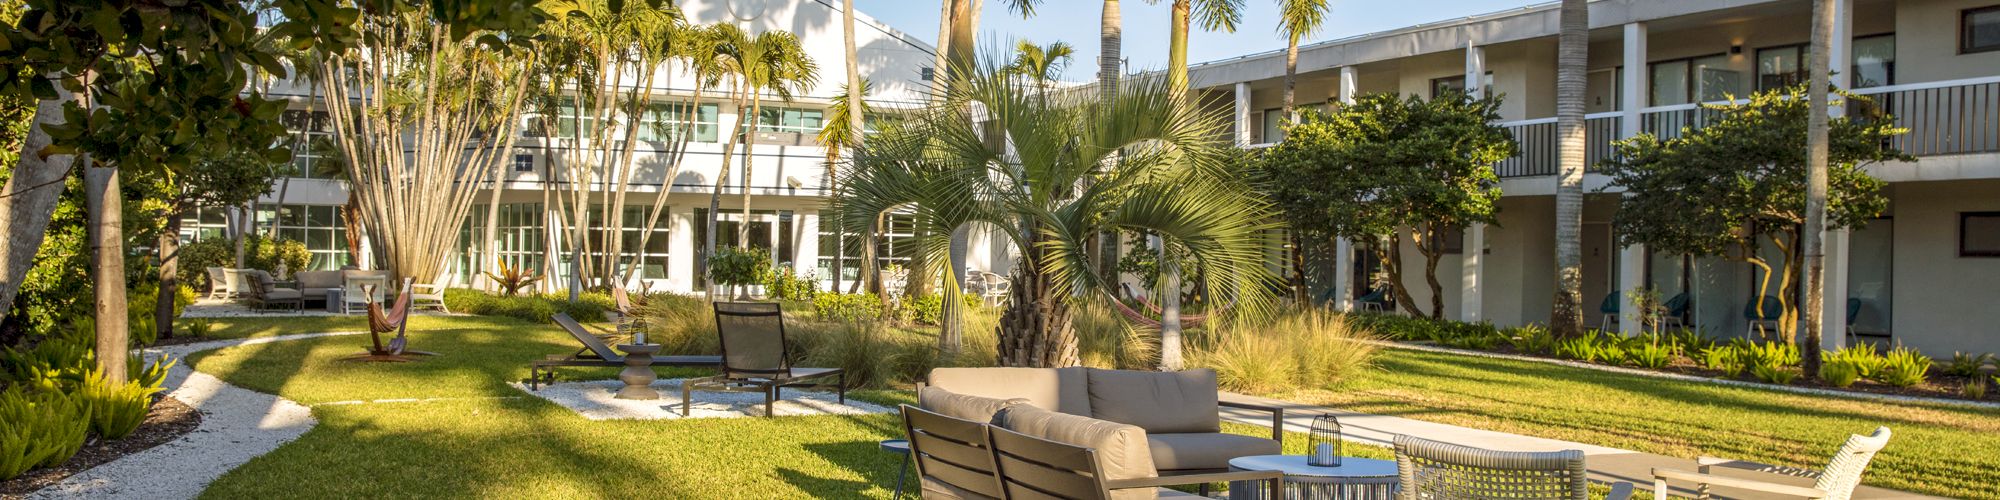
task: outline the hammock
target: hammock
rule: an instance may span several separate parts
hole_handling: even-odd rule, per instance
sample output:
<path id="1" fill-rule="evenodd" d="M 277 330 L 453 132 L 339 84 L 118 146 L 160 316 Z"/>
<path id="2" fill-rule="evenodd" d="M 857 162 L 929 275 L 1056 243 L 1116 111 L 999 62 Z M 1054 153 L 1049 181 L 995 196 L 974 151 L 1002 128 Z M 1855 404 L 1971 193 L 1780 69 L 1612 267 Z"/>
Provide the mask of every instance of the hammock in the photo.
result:
<path id="1" fill-rule="evenodd" d="M 405 278 L 398 296 L 393 305 L 385 312 L 380 304 L 371 302 L 367 307 L 369 328 L 372 344 L 366 353 L 355 356 L 349 360 L 386 361 L 409 361 L 405 354 L 433 355 L 433 353 L 407 350 L 407 324 L 412 298 L 412 279 Z M 393 332 L 397 333 L 386 345 L 381 341 L 380 334 Z M 373 297 L 375 286 L 364 286 L 363 294 Z"/>
<path id="2" fill-rule="evenodd" d="M 1162 325 L 1161 320 L 1155 319 L 1160 313 L 1160 308 L 1142 297 L 1137 298 L 1144 307 L 1151 311 L 1151 315 L 1135 310 L 1120 300 L 1107 294 L 1106 298 L 1113 304 L 1115 309 L 1129 320 L 1146 328 L 1159 329 Z M 1183 328 L 1197 328 L 1205 322 L 1209 315 L 1204 313 L 1197 315 L 1182 315 L 1181 320 Z"/>

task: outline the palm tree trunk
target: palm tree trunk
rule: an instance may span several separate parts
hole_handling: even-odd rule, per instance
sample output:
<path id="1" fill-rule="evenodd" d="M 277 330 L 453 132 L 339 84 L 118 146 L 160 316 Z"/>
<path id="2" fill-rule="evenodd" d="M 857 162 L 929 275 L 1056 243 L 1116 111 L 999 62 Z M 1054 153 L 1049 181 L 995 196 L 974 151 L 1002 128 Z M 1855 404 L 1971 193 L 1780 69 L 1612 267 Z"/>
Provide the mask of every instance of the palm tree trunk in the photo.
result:
<path id="1" fill-rule="evenodd" d="M 723 153 L 723 160 L 711 193 L 707 219 L 705 223 L 705 259 L 712 260 L 716 253 L 716 244 L 719 215 L 719 198 L 728 181 L 730 168 L 735 149 L 741 137 L 746 118 L 744 114 L 746 109 L 742 104 L 742 91 L 739 87 L 735 92 L 731 103 L 736 105 L 737 121 L 729 132 L 729 138 Z M 717 296 L 716 284 L 709 273 L 704 273 L 703 279 L 710 299 L 714 300 Z M 748 228 L 738 228 L 740 232 Z"/>
<path id="2" fill-rule="evenodd" d="M 1189 82 L 1187 56 L 1188 36 L 1191 7 L 1191 0 L 1174 0 L 1172 5 L 1170 35 L 1168 70 L 1168 85 L 1175 93 L 1184 94 L 1189 91 Z"/>
<path id="3" fill-rule="evenodd" d="M 1048 261 L 1047 248 L 1037 235 L 1036 241 L 1020 246 L 1023 265 L 1016 266 L 1014 279 L 1011 286 L 1012 302 L 1001 318 L 998 359 L 1001 366 L 1046 368 L 1076 366 L 1079 362 L 1076 337 L 1070 321 L 1072 312 L 1066 298 L 1057 294 L 1053 278 L 1042 271 L 1042 263 Z M 1036 231 L 1024 234 L 1040 234 Z"/>
<path id="4" fill-rule="evenodd" d="M 1160 370 L 1177 371 L 1184 368 L 1182 341 L 1183 326 L 1180 312 L 1181 300 L 1181 275 L 1178 262 L 1171 258 L 1167 242 L 1161 238 L 1159 248 L 1160 267 L 1162 275 L 1159 285 L 1162 312 L 1160 358 Z"/>
<path id="5" fill-rule="evenodd" d="M 954 26 L 953 19 L 954 6 L 958 3 L 966 0 L 943 0 L 941 6 L 940 27 L 932 76 L 933 80 L 933 99 L 940 98 L 944 95 L 944 83 L 950 80 L 948 74 L 950 64 L 950 43 Z"/>
<path id="6" fill-rule="evenodd" d="M 1821 349 L 1824 266 L 1824 248 L 1823 233 L 1827 229 L 1826 216 L 1828 199 L 1829 135 L 1830 40 L 1834 27 L 1835 13 L 1829 0 L 1814 0 L 1813 5 L 1813 24 L 1809 57 L 1810 70 L 1807 176 L 1806 210 L 1802 236 L 1803 256 L 1805 269 L 1802 332 L 1806 338 L 1801 353 L 1804 376 L 1809 380 L 1817 377 Z"/>
<path id="7" fill-rule="evenodd" d="M 95 299 L 96 363 L 106 385 L 115 388 L 124 385 L 127 379 L 127 354 L 129 337 L 122 227 L 122 200 L 118 170 L 110 167 L 90 167 L 87 155 L 84 160 L 93 270 L 91 277 L 95 284 Z M 171 296 L 165 289 L 160 294 Z"/>
<path id="8" fill-rule="evenodd" d="M 1282 108 L 1288 123 L 1295 123 L 1297 119 L 1297 114 L 1294 108 L 1295 104 L 1296 71 L 1297 69 L 1299 32 L 1289 33 L 1285 61 L 1285 73 L 1282 97 Z M 1271 138 L 1263 138 L 1267 142 L 1273 142 Z"/>
<path id="9" fill-rule="evenodd" d="M 752 168 L 754 157 L 754 148 L 756 144 L 757 122 L 761 116 L 761 92 L 752 95 L 751 119 L 752 123 L 745 134 L 744 147 L 743 173 L 741 181 L 743 185 L 741 197 L 742 206 L 741 211 L 742 217 L 738 234 L 737 247 L 744 249 L 748 248 L 749 229 L 751 224 L 751 191 L 753 187 Z M 766 249 L 773 251 L 777 249 Z"/>
<path id="10" fill-rule="evenodd" d="M 1100 98 L 1107 101 L 1116 97 L 1118 81 L 1122 75 L 1121 63 L 1122 53 L 1122 22 L 1119 0 L 1104 0 L 1101 15 L 1100 43 L 1101 47 L 1099 76 L 1099 86 Z"/>
<path id="11" fill-rule="evenodd" d="M 848 93 L 846 107 L 849 119 L 850 145 L 828 145 L 828 160 L 823 181 L 824 193 L 830 196 L 837 196 L 838 178 L 837 166 L 838 156 L 841 147 L 858 147 L 863 143 L 865 132 L 865 121 L 861 79 L 858 67 L 857 39 L 855 31 L 853 0 L 843 0 L 843 31 Z M 839 290 L 844 269 L 844 253 L 845 227 L 841 224 L 834 224 L 835 249 L 831 269 L 831 290 Z"/>
<path id="12" fill-rule="evenodd" d="M 1571 338 L 1583 334 L 1581 286 L 1582 282 L 1581 237 L 1583 194 L 1582 187 L 1585 171 L 1586 131 L 1584 117 L 1588 40 L 1587 0 L 1562 0 L 1557 75 L 1557 100 L 1558 172 L 1556 195 L 1556 289 L 1549 321 L 1553 335 L 1558 338 Z"/>

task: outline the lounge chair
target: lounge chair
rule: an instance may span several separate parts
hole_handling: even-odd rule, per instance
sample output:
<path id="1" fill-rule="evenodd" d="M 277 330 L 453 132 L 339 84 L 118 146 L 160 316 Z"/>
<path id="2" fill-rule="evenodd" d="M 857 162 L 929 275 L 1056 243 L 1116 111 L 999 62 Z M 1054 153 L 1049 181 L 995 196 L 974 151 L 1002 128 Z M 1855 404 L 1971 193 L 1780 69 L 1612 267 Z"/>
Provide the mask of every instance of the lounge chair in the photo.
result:
<path id="1" fill-rule="evenodd" d="M 1215 482 L 1255 482 L 1269 485 L 1274 493 L 1281 488 L 1282 472 L 1273 470 L 1161 475 L 1153 470 L 1151 456 L 1144 443 L 1144 431 L 1137 427 L 1045 410 L 1029 405 L 1014 405 L 997 415 L 987 434 L 1000 489 L 1005 498 L 1054 498 L 1077 499 L 1143 498 L 1206 498 L 1165 488 L 1177 485 L 1205 485 Z"/>
<path id="2" fill-rule="evenodd" d="M 1502 498 L 1525 500 L 1585 500 L 1589 498 L 1585 454 L 1578 449 L 1552 452 L 1501 452 L 1434 441 L 1398 434 L 1394 440 L 1395 454 L 1398 465 L 1400 489 L 1399 498 L 1415 499 Z M 1632 495 L 1633 484 L 1625 482 L 1613 483 L 1605 500 L 1626 500 Z"/>
<path id="3" fill-rule="evenodd" d="M 721 355 L 721 374 L 711 377 L 687 380 L 682 385 L 682 415 L 687 416 L 691 413 L 692 392 L 696 390 L 755 391 L 764 393 L 765 417 L 773 416 L 773 403 L 782 397 L 780 388 L 787 386 L 825 385 L 824 379 L 835 378 L 840 403 L 845 404 L 845 375 L 842 369 L 793 367 L 783 323 L 781 306 L 776 303 L 751 303 L 719 302 L 714 304 Z"/>
<path id="4" fill-rule="evenodd" d="M 413 283 L 409 285 L 412 302 L 411 307 L 416 309 L 433 308 L 448 314 L 451 312 L 445 302 L 445 287 L 437 284 Z"/>
<path id="5" fill-rule="evenodd" d="M 226 269 L 221 267 L 208 267 L 206 269 L 209 279 L 209 299 L 228 299 L 235 298 L 236 287 Z"/>
<path id="6" fill-rule="evenodd" d="M 1660 500 L 1668 499 L 1669 481 L 1696 483 L 1699 498 L 1706 499 L 1711 486 L 1748 490 L 1755 493 L 1828 500 L 1846 500 L 1850 498 L 1862 475 L 1874 455 L 1885 447 L 1891 436 L 1891 430 L 1885 427 L 1878 427 L 1870 436 L 1851 435 L 1822 471 L 1815 471 L 1708 457 L 1700 457 L 1697 461 L 1699 472 L 1690 472 L 1670 469 L 1652 469 L 1655 478 L 1654 497 Z M 1767 482 L 1735 476 L 1718 476 L 1710 473 L 1712 466 L 1718 466 L 1774 473 L 1790 476 L 1816 479 L 1815 486 L 1807 487 Z"/>
<path id="7" fill-rule="evenodd" d="M 568 356 L 554 355 L 531 363 L 531 374 L 529 381 L 531 390 L 538 390 L 540 385 L 554 382 L 554 367 L 624 367 L 624 357 L 607 345 L 599 338 L 583 328 L 576 320 L 564 313 L 557 313 L 552 318 L 562 329 L 572 335 L 584 348 Z M 652 366 L 678 366 L 713 367 L 722 365 L 721 356 L 687 355 L 652 356 Z"/>
<path id="8" fill-rule="evenodd" d="M 911 454 L 916 466 L 923 498 L 1003 498 L 989 447 L 991 429 L 986 423 L 958 418 L 928 411 L 908 405 L 901 405 L 901 412 Z"/>

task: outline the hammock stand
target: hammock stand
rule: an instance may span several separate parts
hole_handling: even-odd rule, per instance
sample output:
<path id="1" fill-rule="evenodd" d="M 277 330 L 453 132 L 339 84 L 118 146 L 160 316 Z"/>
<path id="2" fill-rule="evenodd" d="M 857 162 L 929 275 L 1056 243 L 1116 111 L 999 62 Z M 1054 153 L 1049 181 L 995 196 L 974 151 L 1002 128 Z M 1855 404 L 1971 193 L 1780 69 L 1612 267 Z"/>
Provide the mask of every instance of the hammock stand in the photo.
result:
<path id="1" fill-rule="evenodd" d="M 349 361 L 390 362 L 406 362 L 415 360 L 411 355 L 433 356 L 435 353 L 421 351 L 407 350 L 407 322 L 410 311 L 412 278 L 405 278 L 400 292 L 393 306 L 385 313 L 380 304 L 372 303 L 368 305 L 368 319 L 371 341 L 371 345 L 365 346 L 367 352 L 344 358 Z M 396 336 L 385 344 L 379 335 L 394 331 Z M 372 296 L 374 286 L 366 286 L 363 292 Z"/>

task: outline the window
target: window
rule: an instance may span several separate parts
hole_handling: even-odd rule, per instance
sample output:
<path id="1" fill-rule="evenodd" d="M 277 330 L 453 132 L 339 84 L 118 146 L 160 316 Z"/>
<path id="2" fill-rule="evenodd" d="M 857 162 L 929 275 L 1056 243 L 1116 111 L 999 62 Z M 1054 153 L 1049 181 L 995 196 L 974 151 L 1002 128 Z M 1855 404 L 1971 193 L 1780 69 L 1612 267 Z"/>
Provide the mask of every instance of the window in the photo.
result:
<path id="1" fill-rule="evenodd" d="M 182 243 L 204 240 L 214 238 L 224 238 L 228 234 L 229 220 L 227 209 L 219 207 L 199 207 L 189 210 L 183 215 L 180 232 Z"/>
<path id="2" fill-rule="evenodd" d="M 817 134 L 823 126 L 823 111 L 814 109 L 790 108 L 766 108 L 761 111 L 758 126 L 759 131 L 782 132 L 792 132 L 804 134 Z"/>
<path id="3" fill-rule="evenodd" d="M 1466 87 L 1465 77 L 1461 75 L 1431 79 L 1430 98 L 1435 99 L 1449 92 L 1456 92 L 1463 93 Z M 1481 86 L 1483 97 L 1492 97 L 1493 73 L 1489 71 L 1484 74 Z"/>
<path id="4" fill-rule="evenodd" d="M 851 232 L 843 234 L 844 239 L 837 243 L 834 236 L 835 226 L 838 222 L 834 212 L 820 211 L 819 248 L 816 276 L 831 281 L 833 260 L 837 255 L 842 261 L 842 285 L 847 286 L 859 278 L 861 263 L 861 236 Z M 878 235 L 877 244 L 878 269 L 894 264 L 908 266 L 916 250 L 916 225 L 913 213 L 890 213 L 887 218 L 882 234 Z"/>
<path id="5" fill-rule="evenodd" d="M 255 219 L 257 230 L 266 233 L 275 225 L 279 239 L 302 242 L 311 254 L 311 262 L 308 270 L 331 270 L 340 268 L 348 263 L 348 249 L 344 219 L 339 205 L 259 205 Z"/>
<path id="6" fill-rule="evenodd" d="M 1895 34 L 1884 34 L 1857 38 L 1852 42 L 1851 49 L 1853 59 L 1850 74 L 1852 88 L 1862 88 L 1891 85 L 1895 84 L 1894 78 L 1895 70 Z"/>
<path id="7" fill-rule="evenodd" d="M 1649 100 L 1651 106 L 1661 106 L 1723 100 L 1741 91 L 1740 72 L 1728 69 L 1726 53 L 1707 56 L 1655 62 L 1650 65 Z"/>
<path id="8" fill-rule="evenodd" d="M 1806 66 L 1803 60 L 1808 54 L 1806 45 L 1802 44 L 1757 49 L 1757 90 L 1762 91 L 1795 86 L 1807 80 Z"/>
<path id="9" fill-rule="evenodd" d="M 1276 143 L 1282 141 L 1284 134 L 1282 125 L 1286 119 L 1285 114 L 1281 108 L 1265 109 L 1262 115 L 1261 132 L 1260 138 L 1262 143 Z"/>
<path id="10" fill-rule="evenodd" d="M 516 172 L 533 172 L 535 163 L 533 154 L 517 154 L 513 155 L 513 170 Z"/>
<path id="11" fill-rule="evenodd" d="M 676 141 L 678 137 L 692 122 L 692 142 L 717 143 L 719 133 L 718 105 L 714 104 L 703 104 L 690 116 L 688 103 L 653 103 L 643 115 L 637 138 L 642 141 L 668 142 Z"/>
<path id="12" fill-rule="evenodd" d="M 2000 257 L 2000 212 L 1961 212 L 1959 252 L 1960 257 Z"/>
<path id="13" fill-rule="evenodd" d="M 325 112 L 309 112 L 305 110 L 287 110 L 280 117 L 288 132 L 287 144 L 292 149 L 293 157 L 289 170 L 285 174 L 293 177 L 316 178 L 335 178 L 341 176 L 343 168 L 337 161 L 336 150 L 330 127 L 330 116 Z"/>
<path id="14" fill-rule="evenodd" d="M 1960 54 L 2000 50 L 2000 5 L 1996 5 L 1962 11 L 1961 27 Z"/>
<path id="15" fill-rule="evenodd" d="M 540 203 L 512 203 L 499 205 L 496 234 L 497 248 L 493 256 L 484 255 L 488 250 L 485 245 L 473 243 L 485 237 L 484 230 L 488 217 L 489 204 L 479 203 L 470 208 L 461 236 L 458 271 L 461 279 L 469 281 L 473 274 L 490 270 L 495 262 L 505 262 L 510 268 L 535 270 L 538 275 L 544 264 L 548 236 L 543 227 L 544 212 Z"/>

